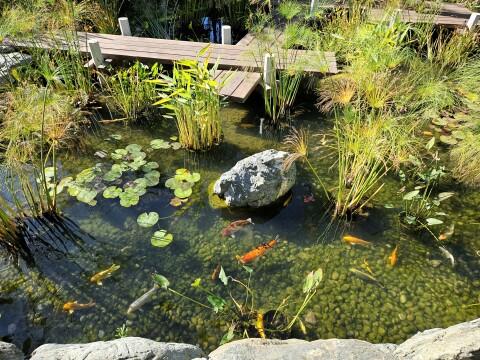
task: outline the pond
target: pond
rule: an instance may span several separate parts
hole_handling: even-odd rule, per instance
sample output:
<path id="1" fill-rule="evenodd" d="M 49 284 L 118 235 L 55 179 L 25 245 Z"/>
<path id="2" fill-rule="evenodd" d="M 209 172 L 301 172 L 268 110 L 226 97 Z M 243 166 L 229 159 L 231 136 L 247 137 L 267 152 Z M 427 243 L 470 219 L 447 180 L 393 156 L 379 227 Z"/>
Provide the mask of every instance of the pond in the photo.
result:
<path id="1" fill-rule="evenodd" d="M 205 295 L 190 286 L 196 278 L 201 278 L 205 287 L 228 298 L 228 293 L 221 282 L 211 280 L 213 270 L 221 264 L 227 274 L 246 282 L 249 275 L 234 258 L 279 235 L 278 244 L 253 264 L 250 286 L 255 296 L 255 308 L 264 310 L 275 309 L 287 297 L 286 312 L 293 313 L 303 299 L 302 286 L 307 273 L 322 267 L 324 276 L 318 291 L 302 314 L 306 335 L 295 329 L 291 336 L 309 339 L 328 338 L 357 338 L 375 342 L 399 343 L 420 330 L 451 325 L 480 317 L 480 285 L 480 239 L 477 235 L 480 222 L 480 193 L 460 190 L 442 205 L 442 210 L 449 214 L 449 222 L 455 222 L 455 232 L 449 247 L 455 259 L 455 267 L 445 258 L 428 235 L 407 231 L 398 221 L 402 198 L 398 191 L 402 185 L 392 174 L 385 179 L 385 186 L 368 211 L 369 215 L 350 222 L 330 222 L 320 190 L 314 184 L 313 178 L 301 162 L 297 163 L 297 181 L 291 194 L 274 207 L 256 210 L 213 209 L 209 204 L 208 185 L 242 158 L 270 148 L 283 149 L 281 134 L 272 134 L 266 128 L 260 136 L 254 105 L 230 105 L 222 111 L 225 141 L 212 151 L 196 153 L 182 150 L 156 150 L 148 155 L 150 160 L 158 162 L 161 174 L 160 185 L 149 188 L 136 207 L 124 208 L 115 200 L 98 197 L 97 206 L 89 206 L 63 193 L 59 207 L 75 229 L 75 241 L 67 242 L 68 255 L 51 253 L 42 255 L 37 267 L 17 266 L 0 257 L 0 338 L 15 343 L 28 352 L 42 343 L 55 342 L 64 343 L 109 340 L 115 337 L 117 329 L 126 324 L 129 334 L 158 340 L 198 344 L 207 351 L 217 346 L 229 326 L 212 312 L 165 291 L 158 291 L 150 302 L 134 313 L 126 314 L 129 305 L 153 286 L 152 273 L 162 274 L 169 279 L 172 288 L 195 298 L 205 300 Z M 109 153 L 134 142 L 146 148 L 152 139 L 168 139 L 177 133 L 173 122 L 164 121 L 145 127 L 105 126 L 86 135 L 79 151 L 62 155 L 61 170 L 63 175 L 74 174 L 103 160 L 93 154 L 100 150 Z M 182 208 L 171 207 L 172 192 L 163 185 L 178 167 L 201 173 L 192 196 Z M 315 134 L 331 127 L 331 120 L 322 118 L 317 111 L 305 109 L 296 121 L 303 127 L 309 127 L 313 146 L 322 140 Z M 174 235 L 173 243 L 163 248 L 152 247 L 150 240 L 153 232 L 161 227 Z M 251 218 L 254 224 L 246 227 L 233 238 L 221 236 L 221 232 L 231 221 Z M 322 178 L 333 183 L 332 161 L 314 154 L 310 160 L 316 164 Z M 140 228 L 136 220 L 140 213 L 154 211 L 162 218 L 154 228 Z M 100 286 L 89 281 L 91 275 L 118 263 L 121 267 Z M 95 302 L 96 306 L 69 314 L 61 308 L 68 301 Z M 350 246 L 341 240 L 346 233 L 372 242 L 370 247 Z M 364 281 L 352 272 L 352 268 L 372 272 L 382 285 Z M 398 243 L 399 259 L 395 267 L 388 266 L 388 257 Z M 232 294 L 238 298 L 245 296 L 241 289 Z M 122 135 L 120 140 L 112 139 L 111 134 Z"/>

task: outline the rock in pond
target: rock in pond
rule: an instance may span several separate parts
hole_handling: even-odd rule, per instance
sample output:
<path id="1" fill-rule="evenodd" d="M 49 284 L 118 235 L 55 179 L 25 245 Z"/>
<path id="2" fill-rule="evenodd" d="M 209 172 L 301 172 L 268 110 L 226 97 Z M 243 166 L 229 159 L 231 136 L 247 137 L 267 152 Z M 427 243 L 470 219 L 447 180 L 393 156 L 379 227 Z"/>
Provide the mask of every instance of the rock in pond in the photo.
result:
<path id="1" fill-rule="evenodd" d="M 14 345 L 9 343 L 3 342 L 0 341 L 0 360 L 23 360 L 24 356 L 22 352 Z"/>
<path id="2" fill-rule="evenodd" d="M 101 341 L 83 344 L 50 344 L 42 345 L 33 352 L 31 360 L 77 360 L 81 359 L 96 360 L 124 360 L 128 359 L 141 360 L 190 360 L 196 358 L 200 358 L 204 356 L 203 352 L 197 347 L 193 345 L 176 343 L 165 343 L 137 337 L 126 337 L 110 341 Z"/>
<path id="3" fill-rule="evenodd" d="M 418 333 L 398 346 L 394 353 L 397 359 L 443 360 L 470 359 L 480 359 L 480 318 L 472 321 L 462 323 L 443 329 L 439 328 L 427 330 Z"/>
<path id="4" fill-rule="evenodd" d="M 285 170 L 283 164 L 289 153 L 270 149 L 248 157 L 237 162 L 235 166 L 228 171 L 222 174 L 214 186 L 214 193 L 225 199 L 228 206 L 233 207 L 261 207 L 271 204 L 284 195 L 290 190 L 295 183 L 296 177 L 296 168 L 294 163 L 288 170 Z"/>
<path id="5" fill-rule="evenodd" d="M 270 340 L 256 339 L 252 338 L 232 342 L 219 347 L 211 353 L 208 358 L 210 360 L 317 360 L 345 360 L 349 359 L 360 360 L 394 360 L 392 353 L 396 346 L 392 344 L 372 344 L 362 340 L 346 339 L 338 339 L 318 340 L 310 342 L 303 340 L 296 339 L 282 340 Z"/>

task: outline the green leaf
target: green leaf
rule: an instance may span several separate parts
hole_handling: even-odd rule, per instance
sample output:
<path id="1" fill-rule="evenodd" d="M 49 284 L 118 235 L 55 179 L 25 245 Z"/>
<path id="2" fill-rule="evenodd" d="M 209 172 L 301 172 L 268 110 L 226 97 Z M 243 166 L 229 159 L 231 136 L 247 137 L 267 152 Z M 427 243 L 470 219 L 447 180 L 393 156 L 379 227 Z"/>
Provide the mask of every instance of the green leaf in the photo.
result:
<path id="1" fill-rule="evenodd" d="M 250 274 L 254 273 L 253 272 L 253 268 L 252 268 L 248 266 L 244 265 L 242 266 L 244 270 L 248 272 Z"/>
<path id="2" fill-rule="evenodd" d="M 223 299 L 215 295 L 211 295 L 213 294 L 207 296 L 207 298 L 208 302 L 213 306 L 213 310 L 216 314 L 217 313 L 223 310 L 226 304 L 226 301 Z"/>
<path id="3" fill-rule="evenodd" d="M 90 189 L 82 188 L 79 192 L 77 196 L 77 200 L 84 203 L 91 204 L 93 203 L 95 198 L 97 195 L 97 191 L 95 190 Z M 94 203 L 93 207 L 95 205 Z"/>
<path id="4" fill-rule="evenodd" d="M 455 195 L 455 193 L 453 192 L 442 192 L 438 194 L 438 199 L 439 201 L 443 201 Z"/>
<path id="5" fill-rule="evenodd" d="M 122 176 L 122 172 L 111 170 L 110 170 L 103 176 L 103 180 L 107 181 L 109 182 L 114 181 L 118 179 Z"/>
<path id="6" fill-rule="evenodd" d="M 201 278 L 196 278 L 192 284 L 190 285 L 195 288 L 196 288 L 200 287 L 201 283 Z"/>
<path id="7" fill-rule="evenodd" d="M 128 153 L 129 152 L 125 149 L 117 149 L 114 151 L 115 152 L 110 154 L 111 158 L 115 160 L 119 160 L 126 156 Z"/>
<path id="8" fill-rule="evenodd" d="M 305 279 L 303 287 L 303 291 L 304 293 L 308 293 L 316 289 L 322 280 L 323 278 L 323 270 L 320 268 L 315 271 L 311 271 L 307 276 Z"/>
<path id="9" fill-rule="evenodd" d="M 139 152 L 143 149 L 142 148 L 140 145 L 136 144 L 129 144 L 129 145 L 125 147 L 125 151 L 126 150 L 130 153 L 134 153 Z"/>
<path id="10" fill-rule="evenodd" d="M 154 281 L 155 282 L 162 288 L 167 290 L 170 284 L 170 283 L 168 279 L 162 275 L 158 274 L 153 274 L 152 277 Z"/>
<path id="11" fill-rule="evenodd" d="M 172 136 L 171 135 L 170 140 L 175 141 L 179 140 L 178 139 L 178 137 L 176 136 Z"/>
<path id="12" fill-rule="evenodd" d="M 132 191 L 128 191 L 123 192 L 119 195 L 120 201 L 120 205 L 124 207 L 130 207 L 138 204 L 138 203 L 140 199 L 139 195 Z"/>
<path id="13" fill-rule="evenodd" d="M 165 247 L 169 245 L 173 240 L 173 235 L 169 233 L 168 234 L 166 230 L 159 230 L 155 232 L 151 238 L 151 243 L 153 246 L 160 247 Z"/>
<path id="14" fill-rule="evenodd" d="M 177 142 L 174 142 L 170 144 L 172 149 L 174 150 L 178 150 L 182 147 L 181 143 Z"/>
<path id="15" fill-rule="evenodd" d="M 160 173 L 158 171 L 154 170 L 153 170 L 148 173 L 145 174 L 144 177 L 147 182 L 147 186 L 152 187 L 158 185 L 160 177 Z"/>
<path id="16" fill-rule="evenodd" d="M 159 217 L 158 213 L 154 212 L 148 212 L 150 213 L 145 212 L 145 213 L 140 214 L 137 219 L 137 222 L 139 226 L 147 228 L 153 226 L 159 221 Z"/>
<path id="17" fill-rule="evenodd" d="M 226 344 L 227 343 L 234 339 L 234 333 L 235 327 L 234 325 L 230 325 L 229 329 L 228 329 L 227 333 L 224 334 L 220 342 L 220 345 Z"/>
<path id="18" fill-rule="evenodd" d="M 143 171 L 147 173 L 153 170 L 158 168 L 159 166 L 160 165 L 156 162 L 147 162 L 142 168 Z"/>
<path id="19" fill-rule="evenodd" d="M 170 143 L 162 139 L 155 139 L 150 142 L 150 146 L 154 149 L 169 149 L 170 147 Z"/>
<path id="20" fill-rule="evenodd" d="M 219 276 L 219 278 L 221 281 L 225 286 L 228 284 L 228 278 L 222 266 L 220 269 Z"/>
<path id="21" fill-rule="evenodd" d="M 435 142 L 435 137 L 432 137 L 427 143 L 425 147 L 428 151 L 429 150 L 434 146 Z"/>
<path id="22" fill-rule="evenodd" d="M 111 199 L 116 198 L 124 191 L 122 189 L 117 187 L 118 186 L 108 186 L 103 192 L 103 197 L 107 199 Z"/>
<path id="23" fill-rule="evenodd" d="M 443 224 L 443 221 L 439 219 L 433 218 L 428 218 L 426 219 L 427 225 L 431 226 L 436 225 Z"/>
<path id="24" fill-rule="evenodd" d="M 174 190 L 180 186 L 180 182 L 178 181 L 174 178 L 168 178 L 165 183 L 165 187 L 170 188 L 168 189 Z"/>
<path id="25" fill-rule="evenodd" d="M 88 183 L 94 180 L 96 176 L 95 173 L 94 168 L 89 168 L 82 170 L 76 177 L 76 182 L 80 184 L 81 183 L 83 184 Z"/>
<path id="26" fill-rule="evenodd" d="M 403 196 L 403 200 L 410 201 L 408 200 L 412 200 L 419 194 L 419 190 L 414 190 L 409 192 Z"/>
<path id="27" fill-rule="evenodd" d="M 53 177 L 55 172 L 55 168 L 53 167 L 45 167 L 44 170 L 44 174 L 47 179 L 47 180 Z"/>
<path id="28" fill-rule="evenodd" d="M 184 189 L 180 188 L 176 188 L 174 192 L 175 196 L 181 199 L 188 198 L 192 193 L 192 189 L 190 188 Z"/>

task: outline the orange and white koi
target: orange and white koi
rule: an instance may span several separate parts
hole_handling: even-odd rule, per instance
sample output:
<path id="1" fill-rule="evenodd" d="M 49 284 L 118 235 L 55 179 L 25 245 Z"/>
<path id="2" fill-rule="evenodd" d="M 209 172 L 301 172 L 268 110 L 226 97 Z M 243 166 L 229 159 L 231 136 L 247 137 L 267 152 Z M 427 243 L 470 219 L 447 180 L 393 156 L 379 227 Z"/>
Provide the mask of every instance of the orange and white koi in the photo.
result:
<path id="1" fill-rule="evenodd" d="M 439 235 L 438 239 L 441 241 L 443 241 L 448 240 L 454 233 L 455 229 L 455 225 L 453 222 L 446 231 Z"/>
<path id="2" fill-rule="evenodd" d="M 389 259 L 389 263 L 392 267 L 395 266 L 398 260 L 398 251 L 399 247 L 397 244 L 396 246 L 388 258 Z"/>
<path id="3" fill-rule="evenodd" d="M 120 265 L 112 264 L 109 268 L 99 272 L 93 275 L 90 279 L 90 281 L 95 283 L 98 285 L 103 285 L 103 280 L 109 277 L 116 271 L 120 268 Z"/>
<path id="4" fill-rule="evenodd" d="M 263 313 L 259 312 L 258 312 L 256 321 L 255 323 L 255 327 L 259 335 L 262 339 L 264 339 L 266 338 L 264 326 L 264 317 Z"/>
<path id="5" fill-rule="evenodd" d="M 63 306 L 63 310 L 69 313 L 69 314 L 73 314 L 75 310 L 87 309 L 95 306 L 96 304 L 93 302 L 88 303 L 84 304 L 81 304 L 76 301 L 71 301 L 73 302 L 66 302 Z"/>
<path id="6" fill-rule="evenodd" d="M 278 234 L 275 239 L 270 240 L 268 243 L 264 243 L 258 246 L 254 249 L 248 252 L 242 256 L 238 256 L 238 254 L 236 257 L 239 262 L 243 264 L 249 263 L 253 261 L 259 257 L 265 254 L 266 251 L 272 248 L 277 244 L 278 240 Z"/>
<path id="7" fill-rule="evenodd" d="M 351 245 L 355 245 L 368 246 L 372 245 L 372 243 L 350 235 L 346 235 L 344 236 L 343 237 L 343 241 Z"/>
<path id="8" fill-rule="evenodd" d="M 222 236 L 227 237 L 229 236 L 233 238 L 235 237 L 234 233 L 235 233 L 244 227 L 248 225 L 253 223 L 251 218 L 249 218 L 245 220 L 238 220 L 231 223 L 221 231 Z"/>

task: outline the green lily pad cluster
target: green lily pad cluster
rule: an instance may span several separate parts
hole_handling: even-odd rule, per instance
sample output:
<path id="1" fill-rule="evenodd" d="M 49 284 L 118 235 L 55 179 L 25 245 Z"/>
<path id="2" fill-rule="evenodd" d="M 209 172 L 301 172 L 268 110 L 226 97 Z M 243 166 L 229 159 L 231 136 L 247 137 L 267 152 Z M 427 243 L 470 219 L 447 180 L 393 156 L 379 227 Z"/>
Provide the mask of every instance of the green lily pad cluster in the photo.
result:
<path id="1" fill-rule="evenodd" d="M 466 135 L 464 128 L 468 126 L 468 121 L 469 115 L 462 112 L 460 112 L 451 116 L 447 116 L 433 119 L 430 127 L 438 134 L 438 138 L 439 142 L 445 145 L 450 146 L 454 146 L 458 144 L 458 142 L 464 139 Z"/>
<path id="2" fill-rule="evenodd" d="M 131 144 L 123 148 L 117 149 L 110 154 L 110 158 L 115 162 L 111 165 L 103 163 L 99 163 L 93 167 L 85 169 L 78 174 L 73 181 L 72 178 L 68 184 L 70 195 L 75 197 L 80 201 L 93 206 L 97 203 L 96 196 L 102 192 L 104 198 L 110 199 L 114 199 L 118 198 L 121 206 L 125 207 L 129 207 L 137 205 L 140 199 L 146 192 L 148 187 L 152 187 L 158 185 L 160 178 L 160 172 L 156 170 L 159 166 L 157 162 L 148 162 L 146 158 L 146 153 L 142 151 L 142 147 L 137 144 Z"/>
<path id="3" fill-rule="evenodd" d="M 150 142 L 150 145 L 152 149 L 170 149 L 177 150 L 181 148 L 181 144 L 177 141 L 177 137 L 173 136 L 169 139 L 174 141 L 170 142 L 162 139 L 155 139 Z"/>
<path id="4" fill-rule="evenodd" d="M 175 176 L 165 181 L 165 186 L 173 191 L 176 198 L 181 199 L 185 199 L 191 196 L 193 187 L 201 178 L 200 174 L 195 172 L 191 173 L 188 169 L 181 168 L 176 170 Z"/>
<path id="5" fill-rule="evenodd" d="M 156 247 L 165 247 L 169 245 L 173 240 L 173 235 L 167 232 L 166 230 L 161 229 L 156 231 L 155 231 L 151 238 L 151 244 Z M 157 224 L 160 218 L 158 213 L 154 212 L 146 212 L 139 215 L 137 219 L 137 222 L 140 227 L 149 228 Z"/>

